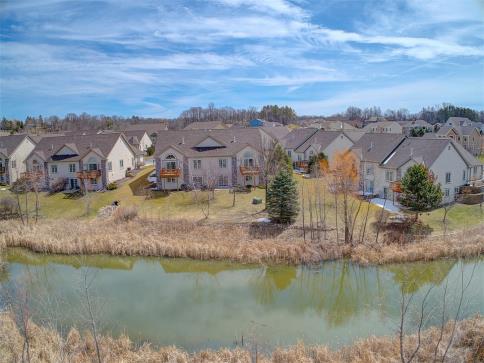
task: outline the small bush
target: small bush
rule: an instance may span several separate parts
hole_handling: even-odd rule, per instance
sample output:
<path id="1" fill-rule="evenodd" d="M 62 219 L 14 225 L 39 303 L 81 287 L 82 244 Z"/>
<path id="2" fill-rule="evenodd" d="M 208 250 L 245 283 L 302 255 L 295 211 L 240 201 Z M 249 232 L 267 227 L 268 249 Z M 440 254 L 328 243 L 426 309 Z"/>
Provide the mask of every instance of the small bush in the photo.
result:
<path id="1" fill-rule="evenodd" d="M 108 190 L 114 190 L 118 188 L 117 184 L 116 182 L 112 182 L 108 184 L 106 188 Z"/>
<path id="2" fill-rule="evenodd" d="M 126 222 L 130 221 L 134 219 L 138 216 L 138 211 L 137 207 L 132 206 L 130 207 L 119 207 L 114 211 L 113 216 L 115 222 Z"/>
<path id="3" fill-rule="evenodd" d="M 8 197 L 4 197 L 0 199 L 0 218 L 10 217 L 10 216 L 18 214 L 18 205 L 14 198 Z"/>
<path id="4" fill-rule="evenodd" d="M 55 181 L 55 182 L 51 184 L 50 191 L 51 194 L 57 193 L 62 191 L 65 189 L 66 183 L 66 179 L 62 178 L 60 178 Z"/>
<path id="5" fill-rule="evenodd" d="M 155 149 L 154 145 L 152 145 L 148 147 L 146 151 L 147 151 L 147 155 L 150 156 L 152 156 L 154 154 L 155 150 Z"/>

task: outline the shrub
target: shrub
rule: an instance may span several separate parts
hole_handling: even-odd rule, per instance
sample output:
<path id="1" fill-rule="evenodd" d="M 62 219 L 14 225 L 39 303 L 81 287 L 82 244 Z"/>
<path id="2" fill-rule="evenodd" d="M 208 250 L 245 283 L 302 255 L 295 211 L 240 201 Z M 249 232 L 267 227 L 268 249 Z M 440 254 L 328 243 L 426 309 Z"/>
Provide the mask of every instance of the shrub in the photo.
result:
<path id="1" fill-rule="evenodd" d="M 18 213 L 18 205 L 14 198 L 8 197 L 4 197 L 0 199 L 0 218 L 4 217 L 8 217 L 14 215 Z"/>
<path id="2" fill-rule="evenodd" d="M 65 188 L 66 183 L 66 179 L 62 178 L 60 178 L 55 181 L 55 182 L 51 184 L 50 191 L 50 193 L 57 193 L 63 191 Z"/>
<path id="3" fill-rule="evenodd" d="M 147 151 L 147 155 L 150 156 L 152 156 L 154 154 L 155 150 L 155 149 L 154 145 L 152 145 L 148 147 L 146 151 Z"/>
<path id="4" fill-rule="evenodd" d="M 114 211 L 113 216 L 115 222 L 126 222 L 130 221 L 134 219 L 138 216 L 138 211 L 137 207 L 132 206 L 130 207 L 119 207 Z"/>
<path id="5" fill-rule="evenodd" d="M 118 188 L 116 187 L 118 187 L 116 182 L 112 182 L 108 184 L 106 188 L 108 190 L 114 190 Z"/>

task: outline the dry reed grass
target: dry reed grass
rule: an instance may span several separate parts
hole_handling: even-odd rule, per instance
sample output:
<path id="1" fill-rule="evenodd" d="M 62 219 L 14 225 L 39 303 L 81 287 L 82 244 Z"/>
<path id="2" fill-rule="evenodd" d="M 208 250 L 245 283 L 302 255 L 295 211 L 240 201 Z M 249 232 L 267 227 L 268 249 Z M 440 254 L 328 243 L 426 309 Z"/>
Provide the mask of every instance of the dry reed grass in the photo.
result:
<path id="1" fill-rule="evenodd" d="M 484 230 L 482 226 L 471 231 L 458 233 L 447 237 L 433 238 L 402 245 L 367 242 L 354 247 L 334 242 L 335 237 L 328 233 L 328 239 L 320 242 L 303 241 L 301 230 L 263 226 L 223 224 L 218 225 L 180 220 L 172 221 L 157 221 L 130 217 L 125 223 L 111 219 L 107 220 L 78 221 L 66 220 L 47 220 L 27 227 L 12 221 L 0 221 L 0 246 L 27 248 L 36 252 L 59 254 L 106 254 L 128 256 L 143 256 L 178 257 L 204 260 L 228 260 L 236 262 L 250 263 L 312 264 L 327 260 L 347 258 L 362 264 L 378 264 L 417 261 L 427 261 L 447 257 L 469 257 L 481 255 L 484 251 Z"/>
<path id="2" fill-rule="evenodd" d="M 103 361 L 107 363 L 122 362 L 128 363 L 155 362 L 199 363 L 206 362 L 229 362 L 250 363 L 255 361 L 255 354 L 250 348 L 220 349 L 216 351 L 211 350 L 189 353 L 173 346 L 156 348 L 147 343 L 136 347 L 126 335 L 118 338 L 103 335 L 100 339 L 100 350 Z M 397 337 L 371 337 L 356 342 L 339 350 L 332 350 L 325 346 L 307 346 L 302 343 L 286 348 L 278 348 L 269 356 L 257 356 L 257 363 L 315 363 L 332 362 L 339 363 L 354 362 L 358 363 L 391 362 L 399 362 L 399 341 Z M 66 362 L 86 363 L 96 361 L 96 353 L 92 335 L 88 332 L 81 333 L 75 329 L 71 329 L 66 338 L 62 338 L 56 331 L 29 322 L 29 336 L 31 363 L 67 361 Z M 477 316 L 457 323 L 453 343 L 446 357 L 447 362 L 476 362 L 484 360 L 484 318 Z M 0 355 L 5 362 L 21 361 L 23 344 L 24 340 L 17 327 L 10 313 L 0 313 Z M 420 349 L 415 360 L 419 362 L 432 361 L 440 330 L 432 328 L 423 332 Z M 437 357 L 441 357 L 451 334 L 451 323 L 447 323 Z M 417 335 L 411 335 L 404 338 L 406 355 L 409 356 L 416 345 Z"/>

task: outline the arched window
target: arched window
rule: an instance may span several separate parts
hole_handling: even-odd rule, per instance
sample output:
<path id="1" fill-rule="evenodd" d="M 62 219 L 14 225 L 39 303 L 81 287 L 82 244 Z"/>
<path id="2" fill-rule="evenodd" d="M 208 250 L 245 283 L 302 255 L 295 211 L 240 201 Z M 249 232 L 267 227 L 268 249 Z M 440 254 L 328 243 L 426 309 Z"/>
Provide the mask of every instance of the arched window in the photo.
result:
<path id="1" fill-rule="evenodd" d="M 165 166 L 163 166 L 167 169 L 177 169 L 177 165 L 176 158 L 173 154 L 170 154 L 166 156 Z"/>

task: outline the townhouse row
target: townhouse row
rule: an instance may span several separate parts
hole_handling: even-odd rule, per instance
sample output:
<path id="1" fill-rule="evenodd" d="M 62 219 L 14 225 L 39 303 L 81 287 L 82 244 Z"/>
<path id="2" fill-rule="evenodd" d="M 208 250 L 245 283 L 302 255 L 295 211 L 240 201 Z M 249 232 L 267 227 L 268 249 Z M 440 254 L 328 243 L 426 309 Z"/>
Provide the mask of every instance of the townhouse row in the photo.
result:
<path id="1" fill-rule="evenodd" d="M 273 148 L 276 143 L 281 141 L 289 132 L 286 128 L 278 127 L 261 127 L 257 128 L 200 129 L 193 129 L 177 131 L 166 131 L 158 135 L 155 148 L 156 152 L 156 171 L 158 188 L 165 190 L 175 190 L 188 186 L 196 188 L 206 186 L 218 188 L 227 188 L 237 185 L 256 186 L 264 183 L 264 171 L 265 153 Z"/>
<path id="2" fill-rule="evenodd" d="M 0 183 L 10 185 L 23 175 L 36 176 L 43 188 L 77 189 L 81 186 L 93 191 L 103 189 L 110 183 L 118 181 L 126 177 L 126 173 L 143 165 L 146 149 L 151 145 L 151 141 L 145 132 L 113 132 L 109 131 L 93 132 L 69 132 L 65 134 L 46 136 L 36 140 L 28 135 L 12 135 L 0 137 Z"/>
<path id="3" fill-rule="evenodd" d="M 451 138 L 437 136 L 417 137 L 409 137 L 401 134 L 391 133 L 355 133 L 350 130 L 338 132 L 307 128 L 293 131 L 282 140 L 288 154 L 293 160 L 295 167 L 305 167 L 312 156 L 323 152 L 331 165 L 336 152 L 353 151 L 359 161 L 360 169 L 360 180 L 359 185 L 361 194 L 372 195 L 396 201 L 399 190 L 399 182 L 409 167 L 418 163 L 426 165 L 434 175 L 436 182 L 440 184 L 444 193 L 443 203 L 453 202 L 460 187 L 483 178 L 483 165 L 459 143 Z"/>

